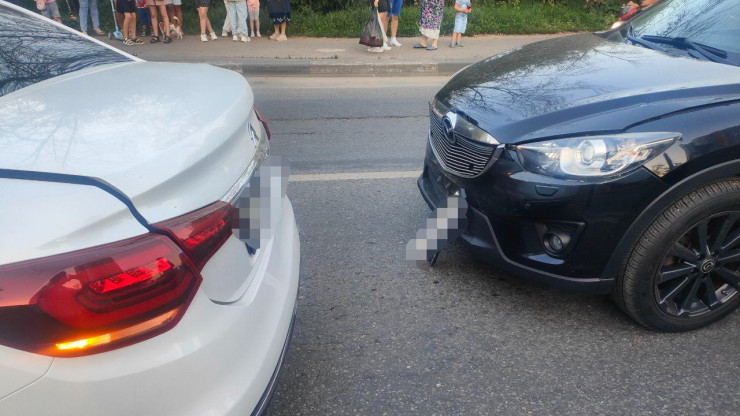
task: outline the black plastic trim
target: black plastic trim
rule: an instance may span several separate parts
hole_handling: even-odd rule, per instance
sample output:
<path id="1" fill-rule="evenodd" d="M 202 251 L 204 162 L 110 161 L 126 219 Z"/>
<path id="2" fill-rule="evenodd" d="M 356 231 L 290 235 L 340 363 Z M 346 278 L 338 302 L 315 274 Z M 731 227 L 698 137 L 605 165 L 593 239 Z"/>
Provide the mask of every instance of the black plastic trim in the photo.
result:
<path id="1" fill-rule="evenodd" d="M 75 175 L 21 170 L 0 169 L 0 178 L 38 181 L 47 182 L 73 184 L 97 187 L 111 195 L 128 207 L 131 213 L 139 223 L 150 231 L 161 232 L 152 228 L 142 215 L 138 211 L 133 204 L 124 193 L 109 183 L 101 179 L 91 177 Z"/>

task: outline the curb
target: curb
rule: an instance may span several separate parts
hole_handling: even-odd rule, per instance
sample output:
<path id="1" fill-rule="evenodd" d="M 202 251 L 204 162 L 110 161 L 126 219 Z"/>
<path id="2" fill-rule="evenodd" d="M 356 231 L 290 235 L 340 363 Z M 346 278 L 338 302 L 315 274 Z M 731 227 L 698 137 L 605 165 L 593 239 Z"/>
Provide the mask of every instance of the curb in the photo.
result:
<path id="1" fill-rule="evenodd" d="M 454 62 L 400 63 L 327 63 L 323 61 L 287 61 L 278 62 L 272 61 L 266 62 L 213 60 L 206 63 L 237 72 L 244 76 L 425 76 L 448 76 L 475 62 L 459 61 Z M 193 61 L 179 61 L 183 62 L 195 62 Z"/>

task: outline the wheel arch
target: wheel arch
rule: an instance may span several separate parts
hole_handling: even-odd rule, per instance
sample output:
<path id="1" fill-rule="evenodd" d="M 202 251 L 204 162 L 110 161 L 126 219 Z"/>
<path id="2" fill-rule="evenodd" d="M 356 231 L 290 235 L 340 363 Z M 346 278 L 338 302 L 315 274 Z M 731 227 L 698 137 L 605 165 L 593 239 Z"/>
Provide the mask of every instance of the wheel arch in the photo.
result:
<path id="1" fill-rule="evenodd" d="M 740 178 L 740 160 L 731 160 L 696 172 L 686 177 L 673 185 L 654 200 L 638 215 L 622 236 L 602 273 L 601 279 L 616 279 L 632 248 L 652 222 L 666 209 L 680 197 L 709 183 L 725 179 Z"/>

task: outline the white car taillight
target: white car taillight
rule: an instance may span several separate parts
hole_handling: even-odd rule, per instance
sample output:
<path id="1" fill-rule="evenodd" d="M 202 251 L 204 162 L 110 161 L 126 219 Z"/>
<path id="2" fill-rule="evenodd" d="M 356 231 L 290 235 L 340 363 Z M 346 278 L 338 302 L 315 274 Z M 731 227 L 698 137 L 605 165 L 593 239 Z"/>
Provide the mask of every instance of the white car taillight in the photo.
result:
<path id="1" fill-rule="evenodd" d="M 126 346 L 160 334 L 174 327 L 183 315 L 202 281 L 200 270 L 231 234 L 234 218 L 238 218 L 233 207 L 226 202 L 217 202 L 206 207 L 176 218 L 153 225 L 170 236 L 152 233 L 109 244 L 49 257 L 0 266 L 0 344 L 39 354 L 61 357 L 88 355 Z"/>

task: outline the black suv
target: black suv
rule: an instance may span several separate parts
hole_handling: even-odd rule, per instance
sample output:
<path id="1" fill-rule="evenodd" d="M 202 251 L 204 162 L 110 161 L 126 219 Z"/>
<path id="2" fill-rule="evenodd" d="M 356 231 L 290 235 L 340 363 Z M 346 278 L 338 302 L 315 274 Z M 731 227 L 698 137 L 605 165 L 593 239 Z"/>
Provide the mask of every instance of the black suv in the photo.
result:
<path id="1" fill-rule="evenodd" d="M 430 129 L 424 169 L 418 185 L 427 203 L 434 209 L 456 194 L 468 201 L 467 226 L 461 237 L 474 251 L 503 269 L 555 285 L 611 294 L 620 307 L 641 324 L 657 330 L 678 331 L 702 327 L 730 313 L 740 305 L 740 31 L 740 0 L 675 0 L 662 2 L 615 31 L 562 37 L 532 44 L 479 62 L 456 74 L 430 103 Z"/>

